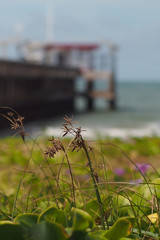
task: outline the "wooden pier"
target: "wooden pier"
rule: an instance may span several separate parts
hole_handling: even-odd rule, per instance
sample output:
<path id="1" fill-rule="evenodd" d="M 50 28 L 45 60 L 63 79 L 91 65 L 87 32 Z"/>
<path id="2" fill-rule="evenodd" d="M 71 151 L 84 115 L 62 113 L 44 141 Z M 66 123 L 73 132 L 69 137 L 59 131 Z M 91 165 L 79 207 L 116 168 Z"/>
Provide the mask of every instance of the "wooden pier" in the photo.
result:
<path id="1" fill-rule="evenodd" d="M 94 110 L 94 98 L 102 98 L 108 101 L 110 110 L 116 110 L 116 89 L 114 76 L 114 72 L 98 72 L 91 70 L 82 71 L 78 68 L 73 67 L 55 66 L 49 66 L 47 65 L 8 61 L 0 61 L 0 106 L 8 106 L 20 111 L 25 115 L 27 114 L 28 120 L 52 116 L 60 113 L 67 114 L 73 113 L 75 109 L 75 105 L 74 102 L 76 97 L 81 95 L 87 99 L 87 110 Z M 75 81 L 78 76 L 82 76 L 87 85 L 86 91 L 82 93 L 75 91 Z M 108 88 L 101 91 L 94 90 L 94 82 L 98 80 L 108 81 Z"/>
<path id="2" fill-rule="evenodd" d="M 110 110 L 116 110 L 116 88 L 115 75 L 116 71 L 115 66 L 115 59 L 116 61 L 115 55 L 117 50 L 117 46 L 107 40 L 105 40 L 104 44 L 58 44 L 60 43 L 47 44 L 44 48 L 45 55 L 48 63 L 56 64 L 60 64 L 64 66 L 69 66 L 67 67 L 76 66 L 80 70 L 80 74 L 87 83 L 86 92 L 76 92 L 75 95 L 80 95 L 87 98 L 87 103 L 88 101 L 87 108 L 89 110 L 94 110 L 94 98 L 102 98 L 108 101 Z M 97 91 L 94 87 L 94 81 L 98 81 L 104 81 L 108 84 L 108 88 L 101 91 Z M 97 55 L 100 63 L 98 67 L 99 71 L 97 71 L 97 67 L 94 63 L 95 57 L 97 60 Z M 101 47 L 105 48 L 108 52 L 99 51 L 98 55 L 94 54 L 101 49 Z M 109 60 L 107 64 L 107 59 Z M 77 56 L 77 58 L 73 57 Z"/>
<path id="3" fill-rule="evenodd" d="M 101 72 L 89 71 L 85 73 L 82 75 L 87 82 L 87 86 L 86 93 L 88 104 L 88 110 L 93 110 L 94 108 L 94 99 L 97 98 L 101 98 L 106 100 L 107 101 L 108 101 L 109 110 L 115 110 L 116 108 L 116 86 L 114 74 L 113 72 Z M 105 81 L 108 83 L 108 87 L 107 88 L 100 91 L 94 89 L 94 81 Z"/>
<path id="4" fill-rule="evenodd" d="M 74 82 L 75 78 L 79 75 L 78 69 L 73 68 L 55 67 L 25 63 L 20 62 L 4 61 L 0 61 L 0 106 L 8 106 L 13 108 L 25 115 L 27 115 L 28 120 L 41 118 L 44 117 L 54 116 L 60 113 L 73 113 L 74 109 Z"/>

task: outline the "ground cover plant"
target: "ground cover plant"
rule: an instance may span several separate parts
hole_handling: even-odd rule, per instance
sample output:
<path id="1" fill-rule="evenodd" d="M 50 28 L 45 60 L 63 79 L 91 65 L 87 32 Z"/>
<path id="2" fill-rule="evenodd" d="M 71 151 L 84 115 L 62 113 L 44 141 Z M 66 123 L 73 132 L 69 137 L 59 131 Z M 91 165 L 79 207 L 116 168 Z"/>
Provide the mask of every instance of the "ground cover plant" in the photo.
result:
<path id="1" fill-rule="evenodd" d="M 1 239 L 7 239 L 50 240 L 54 239 L 58 240 L 95 239 L 123 240 L 128 239 L 159 239 L 159 221 L 160 181 L 159 171 L 160 141 L 159 137 L 138 139 L 130 139 L 123 141 L 118 139 L 90 141 L 83 139 L 83 130 L 72 119 L 65 116 L 64 121 L 61 138 L 50 137 L 49 139 L 43 138 L 31 139 L 25 131 L 23 124 L 23 119 L 15 110 L 6 108 L 6 113 L 1 115 L 11 124 L 11 127 L 19 137 L 0 139 L 0 146 L 0 233 Z"/>

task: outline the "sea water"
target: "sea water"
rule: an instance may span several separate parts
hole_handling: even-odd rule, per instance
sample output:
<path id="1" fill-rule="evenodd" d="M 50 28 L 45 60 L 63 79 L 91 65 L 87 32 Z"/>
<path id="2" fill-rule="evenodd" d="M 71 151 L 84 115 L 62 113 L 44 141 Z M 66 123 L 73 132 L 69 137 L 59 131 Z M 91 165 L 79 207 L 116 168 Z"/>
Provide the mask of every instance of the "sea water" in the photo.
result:
<path id="1" fill-rule="evenodd" d="M 72 120 L 80 122 L 75 126 L 81 126 L 84 130 L 83 135 L 90 138 L 105 137 L 117 137 L 122 138 L 131 137 L 156 136 L 160 136 L 160 82 L 131 82 L 121 82 L 117 83 L 117 111 L 107 111 L 107 101 L 103 99 L 96 99 L 94 102 L 94 111 L 89 112 L 85 111 L 85 99 L 81 98 L 75 101 L 76 108 L 79 109 L 77 113 L 75 113 Z M 35 136 L 39 134 L 53 136 L 61 136 L 62 132 L 62 126 L 63 120 L 62 116 L 43 121 L 40 123 L 32 123 L 27 126 L 29 133 Z M 106 87 L 104 83 L 96 81 L 95 85 L 95 89 L 99 88 L 100 90 Z M 79 84 L 82 91 L 83 89 L 83 84 Z"/>

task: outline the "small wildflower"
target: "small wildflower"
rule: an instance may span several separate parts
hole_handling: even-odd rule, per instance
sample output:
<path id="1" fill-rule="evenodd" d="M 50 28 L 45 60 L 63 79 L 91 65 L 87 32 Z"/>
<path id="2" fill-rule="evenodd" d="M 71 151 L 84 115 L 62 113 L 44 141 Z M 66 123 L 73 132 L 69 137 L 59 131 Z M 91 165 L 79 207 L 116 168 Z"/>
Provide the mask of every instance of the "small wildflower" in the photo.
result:
<path id="1" fill-rule="evenodd" d="M 138 179 L 133 180 L 129 183 L 137 185 L 143 183 L 143 180 L 140 178 Z"/>
<path id="2" fill-rule="evenodd" d="M 117 176 L 122 176 L 126 173 L 125 172 L 124 168 L 116 168 L 114 171 Z"/>
<path id="3" fill-rule="evenodd" d="M 145 163 L 146 164 L 142 164 L 138 163 L 138 165 L 137 163 L 135 169 L 137 172 L 139 168 L 139 171 L 143 174 L 145 174 L 150 167 L 150 165 Z M 137 168 L 138 168 L 138 169 L 137 170 Z"/>

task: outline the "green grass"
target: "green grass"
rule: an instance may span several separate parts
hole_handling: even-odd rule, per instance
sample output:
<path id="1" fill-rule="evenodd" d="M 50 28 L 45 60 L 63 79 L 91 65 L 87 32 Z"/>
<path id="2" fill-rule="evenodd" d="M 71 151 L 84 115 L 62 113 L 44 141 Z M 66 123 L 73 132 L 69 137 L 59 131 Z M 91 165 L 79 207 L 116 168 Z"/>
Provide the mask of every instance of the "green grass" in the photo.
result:
<path id="1" fill-rule="evenodd" d="M 71 119 L 65 118 L 65 122 L 63 126 L 65 136 L 61 139 L 49 138 L 39 138 L 34 140 L 25 134 L 21 119 L 18 120 L 18 129 L 15 129 L 21 137 L 11 137 L 0 140 L 0 230 L 0 234 L 4 235 L 7 240 L 9 239 L 5 229 L 11 229 L 15 235 L 19 234 L 19 239 L 23 239 L 24 234 L 30 239 L 40 239 L 38 233 L 39 229 L 44 229 L 41 239 L 52 239 L 51 235 L 58 234 L 57 239 L 110 239 L 159 239 L 159 228 L 160 178 L 159 174 L 160 164 L 159 160 L 160 154 L 160 138 L 156 137 L 150 138 L 134 138 L 127 141 L 116 139 L 109 139 L 93 141 L 84 141 L 83 136 L 83 131 L 79 128 L 75 129 Z M 17 122 L 12 119 L 14 124 Z M 40 220 L 44 215 L 42 222 Z"/>

